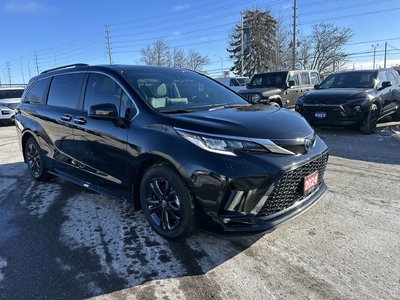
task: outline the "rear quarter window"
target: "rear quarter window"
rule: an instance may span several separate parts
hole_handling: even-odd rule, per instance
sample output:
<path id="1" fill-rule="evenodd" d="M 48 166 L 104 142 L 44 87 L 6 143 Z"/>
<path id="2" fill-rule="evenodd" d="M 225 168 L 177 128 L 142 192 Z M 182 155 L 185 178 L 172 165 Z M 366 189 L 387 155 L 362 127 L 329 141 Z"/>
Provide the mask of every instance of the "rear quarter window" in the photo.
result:
<path id="1" fill-rule="evenodd" d="M 35 82 L 32 87 L 28 92 L 25 97 L 24 96 L 23 102 L 28 103 L 44 103 L 46 94 L 50 80 L 50 78 L 44 78 L 46 79 L 41 79 Z"/>
<path id="2" fill-rule="evenodd" d="M 67 74 L 54 76 L 52 80 L 49 92 L 47 103 L 48 105 L 68 108 L 75 109 L 79 107 L 81 98 L 83 85 L 86 74 L 82 73 L 75 74 Z"/>
<path id="3" fill-rule="evenodd" d="M 301 84 L 304 85 L 310 85 L 310 81 L 309 74 L 307 72 L 303 72 L 300 74 Z"/>
<path id="4" fill-rule="evenodd" d="M 319 74 L 316 72 L 311 72 L 310 75 L 311 79 L 311 83 L 312 85 L 319 84 L 320 82 Z"/>

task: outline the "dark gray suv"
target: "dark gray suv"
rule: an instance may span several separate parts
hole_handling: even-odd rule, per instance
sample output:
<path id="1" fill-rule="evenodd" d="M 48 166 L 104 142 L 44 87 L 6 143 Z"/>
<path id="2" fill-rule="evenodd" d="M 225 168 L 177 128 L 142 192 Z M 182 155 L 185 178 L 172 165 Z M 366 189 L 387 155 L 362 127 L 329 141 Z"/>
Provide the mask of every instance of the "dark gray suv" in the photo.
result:
<path id="1" fill-rule="evenodd" d="M 239 91 L 239 94 L 247 100 L 253 103 L 263 103 L 288 108 L 292 108 L 295 106 L 297 99 L 305 93 L 313 89 L 313 86 L 320 83 L 320 77 L 318 71 L 308 70 L 294 70 L 290 71 L 269 72 L 257 74 L 252 77 L 251 82 L 247 85 L 247 89 Z"/>

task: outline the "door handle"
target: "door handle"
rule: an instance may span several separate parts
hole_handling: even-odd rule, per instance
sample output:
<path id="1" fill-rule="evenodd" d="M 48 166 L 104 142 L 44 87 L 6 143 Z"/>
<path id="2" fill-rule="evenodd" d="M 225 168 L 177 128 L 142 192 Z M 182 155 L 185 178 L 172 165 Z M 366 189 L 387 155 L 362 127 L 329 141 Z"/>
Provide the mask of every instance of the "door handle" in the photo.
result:
<path id="1" fill-rule="evenodd" d="M 87 121 L 86 120 L 84 117 L 76 117 L 74 118 L 74 122 L 75 124 L 79 124 L 81 125 L 86 124 Z"/>
<path id="2" fill-rule="evenodd" d="M 70 122 L 72 120 L 72 116 L 68 114 L 64 114 L 60 116 L 61 120 L 68 122 Z"/>

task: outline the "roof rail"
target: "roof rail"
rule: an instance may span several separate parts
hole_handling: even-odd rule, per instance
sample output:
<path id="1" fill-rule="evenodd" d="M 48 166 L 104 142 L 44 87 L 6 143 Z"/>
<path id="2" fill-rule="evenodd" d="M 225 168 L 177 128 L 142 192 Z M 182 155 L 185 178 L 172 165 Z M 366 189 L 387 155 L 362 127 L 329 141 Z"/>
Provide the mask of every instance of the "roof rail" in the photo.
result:
<path id="1" fill-rule="evenodd" d="M 89 66 L 88 64 L 80 63 L 76 63 L 78 64 L 73 64 L 61 66 L 56 68 L 49 69 L 42 72 L 39 74 L 44 74 L 49 72 L 58 70 L 67 68 L 76 67 L 80 67 Z"/>

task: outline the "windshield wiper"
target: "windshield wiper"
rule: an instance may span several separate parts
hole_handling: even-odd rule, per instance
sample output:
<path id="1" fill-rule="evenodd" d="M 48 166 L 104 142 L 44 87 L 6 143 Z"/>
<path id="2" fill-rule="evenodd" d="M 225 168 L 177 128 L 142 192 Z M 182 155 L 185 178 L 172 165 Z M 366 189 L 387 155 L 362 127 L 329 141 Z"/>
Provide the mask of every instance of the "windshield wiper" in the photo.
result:
<path id="1" fill-rule="evenodd" d="M 171 114 L 174 113 L 187 113 L 192 112 L 198 110 L 196 109 L 177 109 L 175 110 L 159 110 L 159 112 L 168 114 L 171 113 Z"/>
<path id="2" fill-rule="evenodd" d="M 228 108 L 232 108 L 236 107 L 247 106 L 251 104 L 225 104 L 216 106 L 210 108 L 209 111 L 221 109 Z"/>

